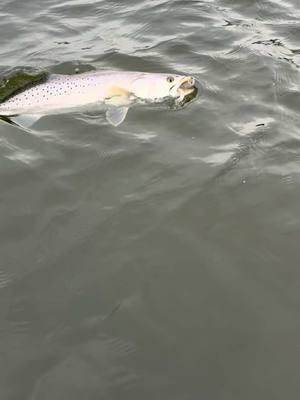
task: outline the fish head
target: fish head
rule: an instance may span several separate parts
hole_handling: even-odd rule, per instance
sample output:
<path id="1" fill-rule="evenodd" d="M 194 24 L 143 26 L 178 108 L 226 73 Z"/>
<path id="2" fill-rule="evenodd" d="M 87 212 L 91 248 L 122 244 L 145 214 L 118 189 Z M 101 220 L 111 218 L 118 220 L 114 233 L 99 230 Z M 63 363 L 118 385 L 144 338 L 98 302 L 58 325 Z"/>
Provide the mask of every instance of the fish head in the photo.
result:
<path id="1" fill-rule="evenodd" d="M 141 100 L 157 103 L 167 100 L 174 100 L 179 103 L 196 90 L 196 81 L 194 77 L 181 75 L 169 74 L 143 74 L 132 83 L 132 91 L 135 96 Z"/>

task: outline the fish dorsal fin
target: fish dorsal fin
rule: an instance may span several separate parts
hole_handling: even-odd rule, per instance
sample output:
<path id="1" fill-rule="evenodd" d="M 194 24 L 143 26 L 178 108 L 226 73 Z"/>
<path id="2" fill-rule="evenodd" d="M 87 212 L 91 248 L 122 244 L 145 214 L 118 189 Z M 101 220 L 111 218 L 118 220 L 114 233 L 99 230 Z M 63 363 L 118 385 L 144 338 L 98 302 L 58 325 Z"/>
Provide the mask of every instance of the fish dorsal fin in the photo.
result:
<path id="1" fill-rule="evenodd" d="M 38 114 L 23 114 L 25 115 L 21 115 L 13 117 L 9 117 L 10 120 L 14 123 L 20 127 L 25 128 L 29 128 L 33 126 L 42 116 L 43 115 Z"/>
<path id="2" fill-rule="evenodd" d="M 108 122 L 114 126 L 117 126 L 121 124 L 124 120 L 126 116 L 128 111 L 128 107 L 117 107 L 111 106 L 106 112 L 106 118 Z"/>

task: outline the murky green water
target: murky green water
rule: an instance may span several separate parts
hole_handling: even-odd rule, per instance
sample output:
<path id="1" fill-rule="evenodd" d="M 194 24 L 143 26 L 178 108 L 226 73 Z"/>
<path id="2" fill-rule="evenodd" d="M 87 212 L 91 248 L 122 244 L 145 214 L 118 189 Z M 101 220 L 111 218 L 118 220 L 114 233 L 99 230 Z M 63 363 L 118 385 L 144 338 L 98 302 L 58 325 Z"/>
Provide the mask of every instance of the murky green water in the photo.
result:
<path id="1" fill-rule="evenodd" d="M 199 99 L 179 112 L 154 108 L 132 109 L 123 125 L 116 129 L 107 124 L 102 114 L 49 116 L 39 120 L 32 134 L 4 123 L 0 123 L 0 400 L 97 400 L 101 399 L 160 400 L 267 400 L 298 399 L 300 391 L 299 313 L 300 157 L 299 76 L 300 56 L 299 5 L 297 0 L 136 1 L 32 0 L 1 0 L 0 7 L 1 74 L 24 66 L 49 70 L 54 73 L 72 73 L 101 67 L 162 72 L 181 72 L 196 76 L 200 83 Z"/>

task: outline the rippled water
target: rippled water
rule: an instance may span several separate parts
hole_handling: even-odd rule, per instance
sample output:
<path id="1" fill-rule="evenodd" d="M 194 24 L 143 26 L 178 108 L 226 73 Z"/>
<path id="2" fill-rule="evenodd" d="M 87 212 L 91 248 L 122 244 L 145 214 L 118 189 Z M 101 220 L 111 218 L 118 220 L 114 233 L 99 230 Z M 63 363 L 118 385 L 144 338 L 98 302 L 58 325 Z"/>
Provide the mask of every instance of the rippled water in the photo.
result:
<path id="1" fill-rule="evenodd" d="M 237 400 L 298 399 L 300 390 L 299 355 L 300 318 L 299 313 L 300 156 L 299 77 L 300 56 L 299 3 L 295 0 L 138 1 L 43 0 L 2 0 L 0 6 L 1 73 L 25 66 L 43 68 L 55 73 L 72 73 L 101 67 L 136 70 L 186 73 L 196 76 L 200 83 L 199 100 L 178 112 L 161 109 L 132 109 L 123 125 L 116 129 L 108 125 L 102 115 L 65 115 L 46 117 L 37 122 L 33 134 L 3 123 L 0 127 L 1 252 L 0 263 L 0 400 L 165 399 L 214 399 Z"/>

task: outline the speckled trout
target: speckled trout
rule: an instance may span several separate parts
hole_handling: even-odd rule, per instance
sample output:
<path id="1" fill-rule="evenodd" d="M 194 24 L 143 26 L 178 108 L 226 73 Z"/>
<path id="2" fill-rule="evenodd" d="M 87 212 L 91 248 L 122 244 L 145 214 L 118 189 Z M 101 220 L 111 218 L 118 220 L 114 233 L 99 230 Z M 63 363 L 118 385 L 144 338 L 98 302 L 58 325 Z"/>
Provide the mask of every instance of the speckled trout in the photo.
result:
<path id="1" fill-rule="evenodd" d="M 93 111 L 104 107 L 107 121 L 116 127 L 123 122 L 130 106 L 137 104 L 162 103 L 169 100 L 173 101 L 178 105 L 183 104 L 186 97 L 196 90 L 195 79 L 190 76 L 171 74 L 119 71 L 92 71 L 74 75 L 51 75 L 46 82 L 40 83 L 12 95 L 0 104 L 0 116 L 8 118 L 19 125 L 29 127 L 44 115 L 83 111 Z"/>

